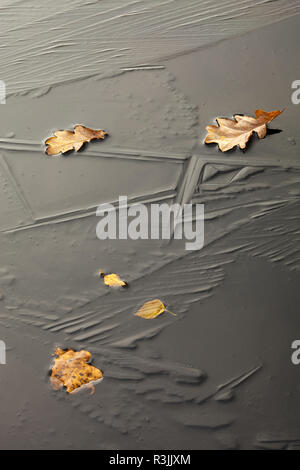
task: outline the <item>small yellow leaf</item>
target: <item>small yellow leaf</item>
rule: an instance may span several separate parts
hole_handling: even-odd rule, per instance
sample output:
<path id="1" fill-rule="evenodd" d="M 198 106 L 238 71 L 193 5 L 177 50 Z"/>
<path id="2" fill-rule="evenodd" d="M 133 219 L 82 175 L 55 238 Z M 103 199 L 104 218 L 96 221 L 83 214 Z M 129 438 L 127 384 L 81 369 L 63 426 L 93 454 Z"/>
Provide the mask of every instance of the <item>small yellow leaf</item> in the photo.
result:
<path id="1" fill-rule="evenodd" d="M 175 316 L 177 315 L 167 309 L 166 308 L 162 301 L 158 299 L 154 299 L 156 300 L 149 301 L 144 304 L 138 311 L 135 315 L 145 319 L 153 319 L 157 317 L 166 311 L 167 312 Z"/>
<path id="2" fill-rule="evenodd" d="M 120 278 L 117 274 L 111 274 L 105 275 L 100 269 L 99 273 L 104 279 L 105 286 L 106 285 L 110 287 L 126 287 L 127 285 L 127 283 L 121 279 Z"/>
<path id="3" fill-rule="evenodd" d="M 104 139 L 107 134 L 104 130 L 94 130 L 80 125 L 74 126 L 74 132 L 69 130 L 57 131 L 55 132 L 53 137 L 48 138 L 45 143 L 47 147 L 46 150 L 46 154 L 53 156 L 62 153 L 62 154 L 74 149 L 75 151 L 79 151 L 82 146 L 86 143 L 96 139 Z"/>
<path id="4" fill-rule="evenodd" d="M 54 365 L 51 371 L 50 382 L 54 390 L 57 390 L 65 386 L 68 393 L 72 393 L 76 390 L 82 387 L 91 386 L 93 392 L 93 383 L 102 379 L 103 375 L 101 371 L 87 362 L 91 360 L 91 354 L 87 351 L 83 350 L 76 352 L 72 349 L 64 350 L 57 348 L 53 356 L 59 356 L 54 360 Z"/>

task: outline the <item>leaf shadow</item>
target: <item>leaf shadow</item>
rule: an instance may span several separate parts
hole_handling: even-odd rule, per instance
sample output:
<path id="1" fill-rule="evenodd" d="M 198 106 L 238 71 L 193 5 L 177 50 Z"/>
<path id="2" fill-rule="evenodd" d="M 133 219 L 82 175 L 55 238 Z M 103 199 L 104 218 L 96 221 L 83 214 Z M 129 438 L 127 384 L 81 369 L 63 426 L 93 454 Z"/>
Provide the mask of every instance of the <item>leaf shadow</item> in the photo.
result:
<path id="1" fill-rule="evenodd" d="M 266 135 L 272 135 L 277 134 L 282 132 L 282 129 L 271 129 L 267 128 L 267 132 Z"/>

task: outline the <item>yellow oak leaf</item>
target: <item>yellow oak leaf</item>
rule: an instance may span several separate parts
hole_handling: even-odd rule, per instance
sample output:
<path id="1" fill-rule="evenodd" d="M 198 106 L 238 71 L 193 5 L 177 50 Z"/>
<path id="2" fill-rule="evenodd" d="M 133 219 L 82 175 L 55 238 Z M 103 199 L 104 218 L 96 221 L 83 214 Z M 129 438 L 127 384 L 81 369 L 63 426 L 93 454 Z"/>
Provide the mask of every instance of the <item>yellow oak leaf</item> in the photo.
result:
<path id="1" fill-rule="evenodd" d="M 45 143 L 47 147 L 46 150 L 46 154 L 53 156 L 61 153 L 63 154 L 71 150 L 79 151 L 84 144 L 93 140 L 98 139 L 104 139 L 107 134 L 104 130 L 94 130 L 77 124 L 74 128 L 74 132 L 69 130 L 56 131 L 53 137 L 48 138 Z"/>
<path id="2" fill-rule="evenodd" d="M 127 285 L 127 283 L 121 279 L 120 278 L 117 274 L 104 274 L 102 270 L 99 270 L 99 273 L 104 279 L 105 286 L 106 285 L 110 287 L 126 287 Z"/>
<path id="3" fill-rule="evenodd" d="M 93 384 L 102 379 L 103 375 L 100 370 L 88 363 L 91 358 L 90 352 L 83 350 L 77 352 L 72 349 L 63 350 L 59 348 L 57 348 L 53 355 L 58 357 L 54 360 L 54 364 L 51 371 L 50 380 L 53 389 L 56 390 L 64 386 L 69 394 L 77 390 L 88 385 L 92 388 L 92 392 L 94 391 Z"/>
<path id="4" fill-rule="evenodd" d="M 234 120 L 226 118 L 216 118 L 218 125 L 210 125 L 206 127 L 208 134 L 205 139 L 205 144 L 217 143 L 221 152 L 225 152 L 238 145 L 241 149 L 245 148 L 247 143 L 254 132 L 256 132 L 259 138 L 265 138 L 267 130 L 266 124 L 270 122 L 283 112 L 278 110 L 276 111 L 266 112 L 260 109 L 255 111 L 255 118 L 249 116 L 239 115 L 234 115 Z"/>
<path id="5" fill-rule="evenodd" d="M 167 309 L 162 301 L 158 299 L 154 299 L 156 300 L 149 301 L 144 304 L 135 314 L 135 315 L 145 319 L 153 319 L 157 317 L 166 311 L 167 312 L 175 316 L 176 316 L 176 314 Z"/>

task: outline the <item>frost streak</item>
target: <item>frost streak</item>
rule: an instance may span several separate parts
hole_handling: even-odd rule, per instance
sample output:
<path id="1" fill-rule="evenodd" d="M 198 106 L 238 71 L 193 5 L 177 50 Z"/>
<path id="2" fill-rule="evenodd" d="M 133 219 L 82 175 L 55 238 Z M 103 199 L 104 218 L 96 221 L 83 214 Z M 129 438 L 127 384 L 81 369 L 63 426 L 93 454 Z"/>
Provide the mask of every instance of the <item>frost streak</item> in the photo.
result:
<path id="1" fill-rule="evenodd" d="M 87 0 L 54 0 L 41 6 L 40 0 L 28 0 L 22 1 L 2 0 L 0 9 L 1 17 L 0 39 L 1 49 L 0 61 L 1 77 L 9 87 L 9 94 L 23 93 L 35 89 L 45 93 L 47 87 L 93 76 L 101 78 L 113 73 L 121 73 L 127 69 L 131 70 L 156 65 L 157 60 L 191 50 L 295 15 L 300 12 L 299 0 L 279 0 L 275 2 L 264 0 L 251 1 L 247 0 L 233 0 L 224 2 L 212 0 L 192 0 L 187 3 L 180 0 L 113 0 L 104 0 L 100 2 Z"/>

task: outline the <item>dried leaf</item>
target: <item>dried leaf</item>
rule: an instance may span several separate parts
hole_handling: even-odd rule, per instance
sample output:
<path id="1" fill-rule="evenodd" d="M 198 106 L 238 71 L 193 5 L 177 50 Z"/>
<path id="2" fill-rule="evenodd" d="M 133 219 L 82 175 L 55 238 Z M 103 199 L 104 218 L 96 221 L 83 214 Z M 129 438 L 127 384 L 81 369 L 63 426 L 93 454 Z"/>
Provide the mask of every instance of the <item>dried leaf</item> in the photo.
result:
<path id="1" fill-rule="evenodd" d="M 62 154 L 74 149 L 74 150 L 79 151 L 82 146 L 86 143 L 96 139 L 104 139 L 107 134 L 104 130 L 94 130 L 80 125 L 74 126 L 74 132 L 69 130 L 57 131 L 54 133 L 54 137 L 48 138 L 45 142 L 47 146 L 46 153 L 52 156 L 62 153 Z"/>
<path id="2" fill-rule="evenodd" d="M 105 275 L 101 269 L 99 272 L 99 274 L 104 278 L 104 282 L 107 286 L 114 287 L 126 287 L 127 285 L 127 283 L 125 281 L 121 280 L 119 276 L 116 274 L 111 274 Z"/>
<path id="3" fill-rule="evenodd" d="M 156 300 L 149 301 L 144 304 L 138 311 L 135 315 L 145 319 L 153 319 L 157 317 L 166 311 L 167 312 L 175 316 L 177 315 L 166 308 L 162 301 L 158 300 L 160 299 L 154 299 Z"/>
<path id="4" fill-rule="evenodd" d="M 278 111 L 266 112 L 260 109 L 255 111 L 256 118 L 248 116 L 236 115 L 234 116 L 235 120 L 224 118 L 217 118 L 216 120 L 219 126 L 211 125 L 206 127 L 208 134 L 205 139 L 205 144 L 213 143 L 217 143 L 221 151 L 225 152 L 238 145 L 241 149 L 245 148 L 247 143 L 254 132 L 256 132 L 259 138 L 264 138 L 266 134 L 267 130 L 266 124 L 270 122 L 284 111 Z"/>
<path id="5" fill-rule="evenodd" d="M 90 352 L 83 350 L 76 352 L 72 349 L 64 350 L 57 348 L 53 356 L 58 356 L 55 360 L 51 373 L 50 380 L 53 389 L 56 390 L 65 386 L 69 394 L 76 390 L 89 384 L 90 386 L 97 381 L 99 381 L 103 376 L 101 371 L 87 362 L 92 358 Z"/>

